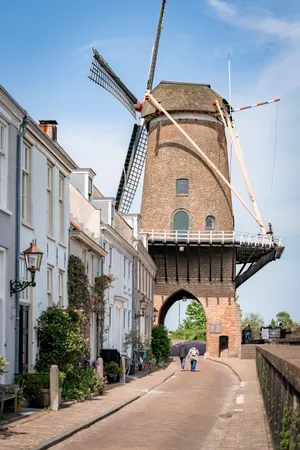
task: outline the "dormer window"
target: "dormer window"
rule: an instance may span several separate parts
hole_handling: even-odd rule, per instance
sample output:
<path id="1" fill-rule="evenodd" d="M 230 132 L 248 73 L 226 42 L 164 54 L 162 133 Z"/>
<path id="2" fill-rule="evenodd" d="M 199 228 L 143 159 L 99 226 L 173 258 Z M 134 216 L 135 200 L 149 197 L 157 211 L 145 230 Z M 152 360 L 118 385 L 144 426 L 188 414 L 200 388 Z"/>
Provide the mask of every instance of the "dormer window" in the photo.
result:
<path id="1" fill-rule="evenodd" d="M 215 228 L 215 218 L 212 216 L 207 216 L 206 219 L 206 230 L 214 230 Z"/>
<path id="2" fill-rule="evenodd" d="M 89 176 L 88 181 L 88 200 L 91 204 L 92 201 L 92 197 L 93 185 L 93 181 Z"/>
<path id="3" fill-rule="evenodd" d="M 176 195 L 188 195 L 189 186 L 188 179 L 177 179 L 176 182 Z"/>

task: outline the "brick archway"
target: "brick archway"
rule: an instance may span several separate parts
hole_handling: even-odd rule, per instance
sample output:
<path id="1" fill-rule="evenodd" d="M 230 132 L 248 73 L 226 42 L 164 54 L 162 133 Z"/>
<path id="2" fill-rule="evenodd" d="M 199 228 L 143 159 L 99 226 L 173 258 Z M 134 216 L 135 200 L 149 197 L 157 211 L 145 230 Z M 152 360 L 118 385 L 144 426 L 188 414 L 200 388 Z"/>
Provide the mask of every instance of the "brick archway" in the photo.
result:
<path id="1" fill-rule="evenodd" d="M 168 312 L 173 305 L 178 301 L 185 297 L 190 300 L 195 300 L 199 302 L 203 308 L 204 312 L 205 310 L 204 305 L 202 305 L 201 301 L 193 294 L 191 292 L 184 289 L 179 289 L 173 293 L 167 298 L 164 300 L 163 304 L 160 305 L 157 322 L 158 325 L 164 325 L 165 319 Z"/>
<path id="2" fill-rule="evenodd" d="M 155 294 L 154 298 L 155 307 L 158 311 L 158 316 L 156 321 L 156 325 L 164 324 L 167 313 L 176 301 L 180 300 L 184 295 L 188 298 L 197 300 L 202 306 L 206 315 L 206 354 L 213 357 L 228 356 L 238 356 L 241 342 L 241 316 L 240 309 L 236 302 L 235 296 L 230 295 L 226 296 L 206 296 L 200 285 L 188 286 L 188 288 L 193 287 L 192 292 L 183 285 L 176 289 L 174 291 L 169 283 L 167 293 L 159 295 Z"/>

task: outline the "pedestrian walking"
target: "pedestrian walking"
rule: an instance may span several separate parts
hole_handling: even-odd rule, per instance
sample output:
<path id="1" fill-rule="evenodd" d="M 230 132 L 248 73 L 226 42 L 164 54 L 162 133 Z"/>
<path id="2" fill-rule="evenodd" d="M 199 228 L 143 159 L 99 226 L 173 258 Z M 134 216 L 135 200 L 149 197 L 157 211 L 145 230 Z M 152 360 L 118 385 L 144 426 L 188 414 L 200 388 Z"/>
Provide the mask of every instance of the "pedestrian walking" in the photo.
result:
<path id="1" fill-rule="evenodd" d="M 184 342 L 181 342 L 178 351 L 178 356 L 180 357 L 181 365 L 181 371 L 184 371 L 185 364 L 186 358 L 188 352 L 186 346 Z"/>
<path id="2" fill-rule="evenodd" d="M 194 344 L 193 345 L 190 349 L 187 356 L 190 360 L 191 364 L 191 371 L 195 371 L 198 359 L 199 353 L 198 349 L 196 348 Z"/>

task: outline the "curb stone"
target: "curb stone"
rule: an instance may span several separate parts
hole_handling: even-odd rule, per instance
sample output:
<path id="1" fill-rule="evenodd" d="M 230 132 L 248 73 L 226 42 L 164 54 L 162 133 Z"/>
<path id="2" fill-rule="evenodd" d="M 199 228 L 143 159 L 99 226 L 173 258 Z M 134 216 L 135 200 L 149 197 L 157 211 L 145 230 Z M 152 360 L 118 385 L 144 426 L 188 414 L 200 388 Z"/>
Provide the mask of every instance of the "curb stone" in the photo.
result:
<path id="1" fill-rule="evenodd" d="M 232 372 L 236 375 L 240 382 L 242 381 L 240 375 L 227 363 L 223 361 L 219 361 L 211 358 L 210 357 L 206 357 L 207 360 L 221 364 L 225 365 L 226 366 L 231 369 Z"/>
<path id="2" fill-rule="evenodd" d="M 31 450 L 44 450 L 48 449 L 57 444 L 69 438 L 75 434 L 87 428 L 117 412 L 124 408 L 126 406 L 132 403 L 142 397 L 162 384 L 172 377 L 177 371 L 177 369 L 169 374 L 161 381 L 146 391 L 134 396 L 118 405 L 97 416 L 95 416 L 87 421 L 81 424 L 77 425 L 72 428 L 41 443 L 31 448 Z"/>

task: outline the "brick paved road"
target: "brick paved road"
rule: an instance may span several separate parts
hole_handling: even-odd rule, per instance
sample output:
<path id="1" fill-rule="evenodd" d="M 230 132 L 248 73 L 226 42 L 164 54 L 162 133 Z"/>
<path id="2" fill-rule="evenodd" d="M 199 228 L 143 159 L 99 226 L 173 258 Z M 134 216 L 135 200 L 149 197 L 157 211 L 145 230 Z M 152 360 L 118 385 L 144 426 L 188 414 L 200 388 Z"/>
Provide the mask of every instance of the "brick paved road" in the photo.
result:
<path id="1" fill-rule="evenodd" d="M 237 379 L 227 367 L 209 361 L 205 361 L 201 358 L 198 364 L 196 372 L 192 373 L 188 371 L 178 373 L 156 389 L 112 416 L 77 434 L 52 448 L 59 450 L 81 450 L 85 448 L 94 449 L 104 448 L 106 450 L 120 449 L 125 450 L 163 450 L 206 449 L 203 445 L 219 415 L 224 411 L 224 404 L 228 399 L 228 394 L 232 401 L 237 383 Z"/>

